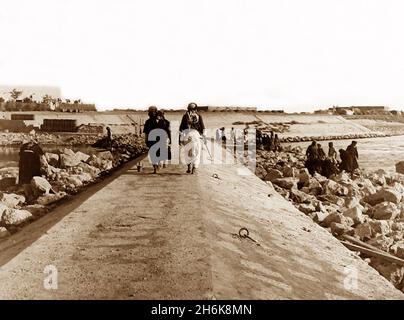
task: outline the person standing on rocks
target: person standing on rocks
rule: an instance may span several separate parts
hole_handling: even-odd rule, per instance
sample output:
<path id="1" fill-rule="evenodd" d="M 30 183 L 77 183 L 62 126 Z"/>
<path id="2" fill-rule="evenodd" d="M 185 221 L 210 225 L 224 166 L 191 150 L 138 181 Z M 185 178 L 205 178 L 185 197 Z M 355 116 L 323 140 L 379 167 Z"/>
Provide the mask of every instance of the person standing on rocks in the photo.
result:
<path id="1" fill-rule="evenodd" d="M 329 145 L 328 158 L 332 163 L 336 164 L 337 162 L 337 153 L 334 147 L 333 142 L 329 142 Z"/>
<path id="2" fill-rule="evenodd" d="M 307 148 L 306 153 L 307 160 L 305 165 L 311 175 L 314 175 L 315 172 L 316 162 L 318 159 L 318 149 L 316 141 L 312 141 L 311 145 Z"/>
<path id="3" fill-rule="evenodd" d="M 165 168 L 168 160 L 171 160 L 171 149 L 170 144 L 171 146 L 171 136 L 170 121 L 169 121 L 165 118 L 164 111 L 160 109 L 157 113 L 157 115 L 158 127 L 166 132 L 167 136 L 167 138 L 165 142 L 165 146 L 167 157 L 161 160 L 163 168 Z"/>
<path id="4" fill-rule="evenodd" d="M 112 135 L 110 127 L 108 127 L 106 128 L 107 134 L 107 135 L 106 139 L 107 145 L 109 149 L 112 149 Z"/>
<path id="5" fill-rule="evenodd" d="M 271 134 L 269 140 L 268 150 L 271 151 L 275 151 L 275 142 L 274 131 L 271 131 Z"/>
<path id="6" fill-rule="evenodd" d="M 21 145 L 19 153 L 19 178 L 18 185 L 30 184 L 33 177 L 36 176 L 41 176 L 41 169 L 42 165 L 46 163 L 46 160 L 43 151 L 35 137 L 31 137 L 29 141 Z"/>
<path id="7" fill-rule="evenodd" d="M 148 110 L 148 114 L 149 118 L 145 122 L 143 131 L 145 135 L 145 140 L 146 146 L 150 149 L 152 146 L 158 142 L 158 140 L 155 141 L 149 140 L 149 136 L 153 129 L 160 129 L 157 117 L 157 107 L 153 106 L 150 106 Z M 158 169 L 159 164 L 157 159 L 156 161 L 156 159 L 159 155 L 158 154 L 154 155 L 151 155 L 149 150 L 149 156 L 153 166 L 153 174 L 156 174 Z"/>
<path id="8" fill-rule="evenodd" d="M 351 175 L 351 178 L 353 175 L 355 170 L 359 168 L 358 159 L 359 157 L 357 147 L 357 143 L 356 141 L 352 141 L 351 145 L 348 146 L 346 150 L 347 159 L 347 163 L 348 171 Z"/>
<path id="9" fill-rule="evenodd" d="M 274 140 L 274 144 L 273 147 L 275 152 L 281 152 L 282 150 L 281 143 L 280 145 L 280 140 L 278 136 L 278 134 L 275 134 Z"/>
<path id="10" fill-rule="evenodd" d="M 185 172 L 195 174 L 199 166 L 202 149 L 202 142 L 205 138 L 204 133 L 205 128 L 202 116 L 197 112 L 197 107 L 196 103 L 190 103 L 187 108 L 187 112 L 183 115 L 179 130 L 180 132 L 180 142 L 188 152 L 187 156 L 186 154 L 187 171 Z"/>

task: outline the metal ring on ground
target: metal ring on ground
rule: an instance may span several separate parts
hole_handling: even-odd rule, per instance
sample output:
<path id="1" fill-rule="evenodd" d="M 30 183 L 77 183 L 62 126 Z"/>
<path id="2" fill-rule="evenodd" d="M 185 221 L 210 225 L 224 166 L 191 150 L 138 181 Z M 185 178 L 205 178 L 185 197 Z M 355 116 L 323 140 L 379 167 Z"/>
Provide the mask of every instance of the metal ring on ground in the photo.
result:
<path id="1" fill-rule="evenodd" d="M 246 228 L 241 228 L 239 231 L 239 235 L 241 238 L 245 238 L 249 237 L 249 230 Z"/>

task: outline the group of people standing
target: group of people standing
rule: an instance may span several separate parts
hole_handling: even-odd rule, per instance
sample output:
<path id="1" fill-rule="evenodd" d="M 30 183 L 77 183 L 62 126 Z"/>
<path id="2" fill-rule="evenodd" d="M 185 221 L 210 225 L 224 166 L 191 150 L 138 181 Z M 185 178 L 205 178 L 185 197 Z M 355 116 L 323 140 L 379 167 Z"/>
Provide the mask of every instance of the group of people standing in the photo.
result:
<path id="1" fill-rule="evenodd" d="M 164 169 L 168 160 L 171 160 L 171 135 L 170 122 L 166 119 L 162 110 L 157 110 L 156 106 L 150 106 L 148 112 L 149 119 L 146 120 L 143 131 L 145 135 L 145 140 L 146 144 L 149 149 L 149 156 L 153 165 L 153 173 L 155 174 L 160 168 L 161 162 Z M 187 108 L 187 112 L 183 115 L 179 129 L 180 133 L 179 140 L 179 144 L 184 146 L 190 143 L 190 147 L 186 156 L 187 173 L 195 174 L 199 166 L 202 149 L 202 140 L 205 139 L 204 134 L 205 127 L 202 117 L 197 111 L 197 105 L 194 103 L 190 103 Z M 160 141 L 160 137 L 162 137 L 163 141 L 156 150 L 150 150 L 154 145 Z M 155 137 L 152 131 L 156 129 L 161 129 L 159 132 L 155 131 Z"/>
<path id="2" fill-rule="evenodd" d="M 338 161 L 337 155 L 337 151 L 335 150 L 333 142 L 329 142 L 328 154 L 326 154 L 321 145 L 315 141 L 312 141 L 311 145 L 307 148 L 306 153 L 307 159 L 305 165 L 310 174 L 314 175 L 316 172 L 326 177 L 328 177 L 343 170 L 353 175 L 354 171 L 359 168 L 358 159 L 359 158 L 356 141 L 354 141 L 348 146 L 346 150 L 340 148 L 339 152 L 341 161 Z"/>
<path id="3" fill-rule="evenodd" d="M 257 129 L 256 133 L 257 137 L 257 147 L 260 149 L 264 149 L 268 151 L 273 151 L 278 152 L 282 151 L 282 149 L 280 141 L 278 134 L 274 134 L 272 130 L 269 137 L 266 133 L 261 133 L 261 131 Z"/>

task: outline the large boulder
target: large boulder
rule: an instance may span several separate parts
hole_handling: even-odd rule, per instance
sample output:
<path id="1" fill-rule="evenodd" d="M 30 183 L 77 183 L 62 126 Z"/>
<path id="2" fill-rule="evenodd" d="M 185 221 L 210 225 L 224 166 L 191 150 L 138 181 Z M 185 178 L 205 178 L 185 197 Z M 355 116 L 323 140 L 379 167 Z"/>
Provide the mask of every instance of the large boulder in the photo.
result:
<path id="1" fill-rule="evenodd" d="M 384 173 L 380 172 L 377 172 L 370 174 L 369 178 L 375 186 L 376 185 L 382 186 L 386 185 L 386 179 Z"/>
<path id="2" fill-rule="evenodd" d="M 41 177 L 37 176 L 36 176 L 32 178 L 31 183 L 32 190 L 35 196 L 39 196 L 45 194 L 49 194 L 52 188 L 51 184 L 45 179 Z"/>
<path id="3" fill-rule="evenodd" d="M 60 164 L 61 168 L 66 168 L 78 166 L 81 162 L 81 160 L 74 155 L 68 154 L 63 154 L 65 153 L 61 154 L 60 155 Z"/>
<path id="4" fill-rule="evenodd" d="M 79 151 L 75 153 L 75 158 L 81 162 L 86 162 L 90 157 L 90 156 L 80 151 Z"/>
<path id="5" fill-rule="evenodd" d="M 273 169 L 269 169 L 267 172 L 266 176 L 264 178 L 265 181 L 271 181 L 271 182 L 275 180 L 283 177 L 282 172 L 278 171 L 280 170 Z"/>
<path id="6" fill-rule="evenodd" d="M 297 190 L 297 184 L 298 180 L 295 178 L 290 177 L 286 178 L 279 178 L 272 181 L 274 184 L 284 189 L 291 190 L 289 189 L 296 188 Z"/>
<path id="7" fill-rule="evenodd" d="M 73 175 L 66 178 L 66 183 L 69 184 L 73 185 L 75 189 L 76 188 L 79 188 L 83 186 L 83 182 L 75 175 Z"/>
<path id="8" fill-rule="evenodd" d="M 339 236 L 345 234 L 351 235 L 354 233 L 354 229 L 353 228 L 342 223 L 332 222 L 330 225 L 331 231 L 333 235 Z"/>
<path id="9" fill-rule="evenodd" d="M 293 167 L 287 165 L 283 167 L 283 171 L 282 169 L 283 177 L 298 177 L 299 173 L 297 169 Z"/>
<path id="10" fill-rule="evenodd" d="M 4 193 L 0 193 L 0 202 L 10 208 L 15 208 L 21 205 L 26 201 L 25 197 L 21 195 Z"/>
<path id="11" fill-rule="evenodd" d="M 86 163 L 83 162 L 79 164 L 79 167 L 82 168 L 83 172 L 90 174 L 92 178 L 96 178 L 100 173 L 101 172 L 100 169 L 97 168 L 90 165 Z"/>
<path id="12" fill-rule="evenodd" d="M 343 171 L 336 175 L 332 175 L 330 178 L 334 181 L 338 183 L 350 183 L 352 181 L 349 176 L 345 171 Z"/>
<path id="13" fill-rule="evenodd" d="M 306 185 L 301 190 L 306 193 L 314 195 L 319 195 L 323 193 L 323 188 L 321 184 L 317 179 L 311 178 L 310 179 Z"/>
<path id="14" fill-rule="evenodd" d="M 354 208 L 358 206 L 360 206 L 360 202 L 358 198 L 354 197 L 348 197 L 344 199 L 346 200 L 345 201 L 344 205 L 347 209 L 351 209 Z M 362 209 L 363 211 L 363 208 Z"/>
<path id="15" fill-rule="evenodd" d="M 382 188 L 381 190 L 364 198 L 364 201 L 368 203 L 373 206 L 383 202 L 391 202 L 395 204 L 397 204 L 402 201 L 403 195 L 403 194 L 398 191 L 394 188 Z"/>
<path id="16" fill-rule="evenodd" d="M 56 194 L 50 194 L 39 197 L 36 201 L 38 205 L 39 204 L 43 206 L 49 205 L 61 200 L 67 196 L 68 195 L 64 192 L 60 192 Z"/>
<path id="17" fill-rule="evenodd" d="M 371 227 L 373 236 L 374 235 L 379 234 L 386 235 L 391 232 L 391 228 L 389 222 L 385 220 L 381 220 L 377 221 L 370 221 L 369 224 Z"/>
<path id="18" fill-rule="evenodd" d="M 331 223 L 335 222 L 341 224 L 343 224 L 347 226 L 351 226 L 355 224 L 354 223 L 353 219 L 346 217 L 340 213 L 331 213 L 325 218 L 321 224 L 322 226 L 326 227 L 330 227 Z"/>
<path id="19" fill-rule="evenodd" d="M 354 231 L 354 235 L 363 241 L 366 241 L 372 238 L 373 234 L 372 228 L 370 224 L 368 223 L 363 223 L 358 225 L 357 225 Z"/>
<path id="20" fill-rule="evenodd" d="M 305 203 L 314 204 L 319 201 L 313 196 L 305 193 L 299 190 L 292 188 L 290 191 L 290 196 L 289 194 L 290 199 L 296 203 Z"/>
<path id="21" fill-rule="evenodd" d="M 331 194 L 339 196 L 344 196 L 348 195 L 348 191 L 349 192 L 347 188 L 332 180 L 328 180 L 328 179 L 322 184 L 325 195 L 326 194 Z"/>
<path id="22" fill-rule="evenodd" d="M 308 186 L 311 176 L 308 171 L 307 169 L 301 169 L 299 174 L 298 176 L 299 180 L 299 184 L 301 184 L 303 186 L 307 184 Z"/>
<path id="23" fill-rule="evenodd" d="M 25 210 L 12 209 L 8 210 L 3 214 L 1 222 L 3 224 L 7 226 L 16 226 L 21 224 L 32 219 L 32 215 L 29 211 Z"/>
<path id="24" fill-rule="evenodd" d="M 363 207 L 359 205 L 356 206 L 343 212 L 343 215 L 350 218 L 354 220 L 355 225 L 360 224 L 364 222 L 364 217 L 362 213 Z"/>
<path id="25" fill-rule="evenodd" d="M 361 193 L 364 197 L 375 193 L 377 192 L 377 190 L 376 188 L 369 179 L 361 178 L 356 181 L 356 185 L 360 188 Z"/>
<path id="26" fill-rule="evenodd" d="M 59 165 L 59 155 L 54 153 L 45 153 L 45 157 L 49 165 L 53 166 L 54 167 L 58 167 Z"/>
<path id="27" fill-rule="evenodd" d="M 314 205 L 310 204 L 301 204 L 298 206 L 298 210 L 302 212 L 307 215 L 308 214 L 309 214 L 316 211 L 316 209 Z"/>
<path id="28" fill-rule="evenodd" d="M 373 218 L 379 220 L 392 220 L 396 218 L 400 213 L 400 211 L 394 203 L 390 202 L 382 202 L 373 208 Z"/>
<path id="29" fill-rule="evenodd" d="M 346 203 L 344 198 L 334 195 L 321 195 L 316 198 L 319 200 L 326 203 L 334 204 L 342 208 L 343 207 L 345 206 L 345 202 Z"/>

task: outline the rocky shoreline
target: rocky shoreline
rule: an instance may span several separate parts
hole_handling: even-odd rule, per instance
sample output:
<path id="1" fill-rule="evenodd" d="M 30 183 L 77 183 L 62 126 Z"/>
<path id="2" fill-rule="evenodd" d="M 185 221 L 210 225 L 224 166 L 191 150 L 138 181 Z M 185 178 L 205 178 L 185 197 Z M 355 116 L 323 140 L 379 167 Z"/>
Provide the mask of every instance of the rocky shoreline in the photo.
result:
<path id="1" fill-rule="evenodd" d="M 293 204 L 296 208 L 342 241 L 348 239 L 367 248 L 376 253 L 375 255 L 368 255 L 361 253 L 362 258 L 397 288 L 404 292 L 404 267 L 399 260 L 404 258 L 404 162 L 396 165 L 397 174 L 390 174 L 381 169 L 374 172 L 362 172 L 352 179 L 344 172 L 332 176 L 328 179 L 318 174 L 311 176 L 304 167 L 305 155 L 300 147 L 285 146 L 283 152 L 277 152 L 257 150 L 257 164 L 256 175 L 274 187 L 276 191 Z M 393 263 L 394 258 L 389 261 L 383 258 L 383 254 L 399 258 L 397 263 Z"/>
<path id="2" fill-rule="evenodd" d="M 60 148 L 57 153 L 44 153 L 48 164 L 42 168 L 43 172 L 42 176 L 33 178 L 31 183 L 22 187 L 15 185 L 18 175 L 18 167 L 0 169 L 0 211 L 0 240 L 16 232 L 25 225 L 49 213 L 60 201 L 76 194 L 88 185 L 96 183 L 127 162 L 138 157 L 146 152 L 144 139 L 132 134 L 128 134 L 115 137 L 113 150 L 100 150 L 97 154 L 89 155 L 79 151 L 75 152 L 68 148 Z"/>
<path id="3" fill-rule="evenodd" d="M 388 137 L 392 135 L 390 134 L 389 134 L 373 132 L 371 133 L 349 134 L 345 135 L 321 136 L 310 136 L 296 137 L 298 136 L 292 137 L 280 137 L 280 142 L 284 143 L 299 142 L 317 141 L 338 140 L 349 140 L 358 139 L 375 138 Z"/>

